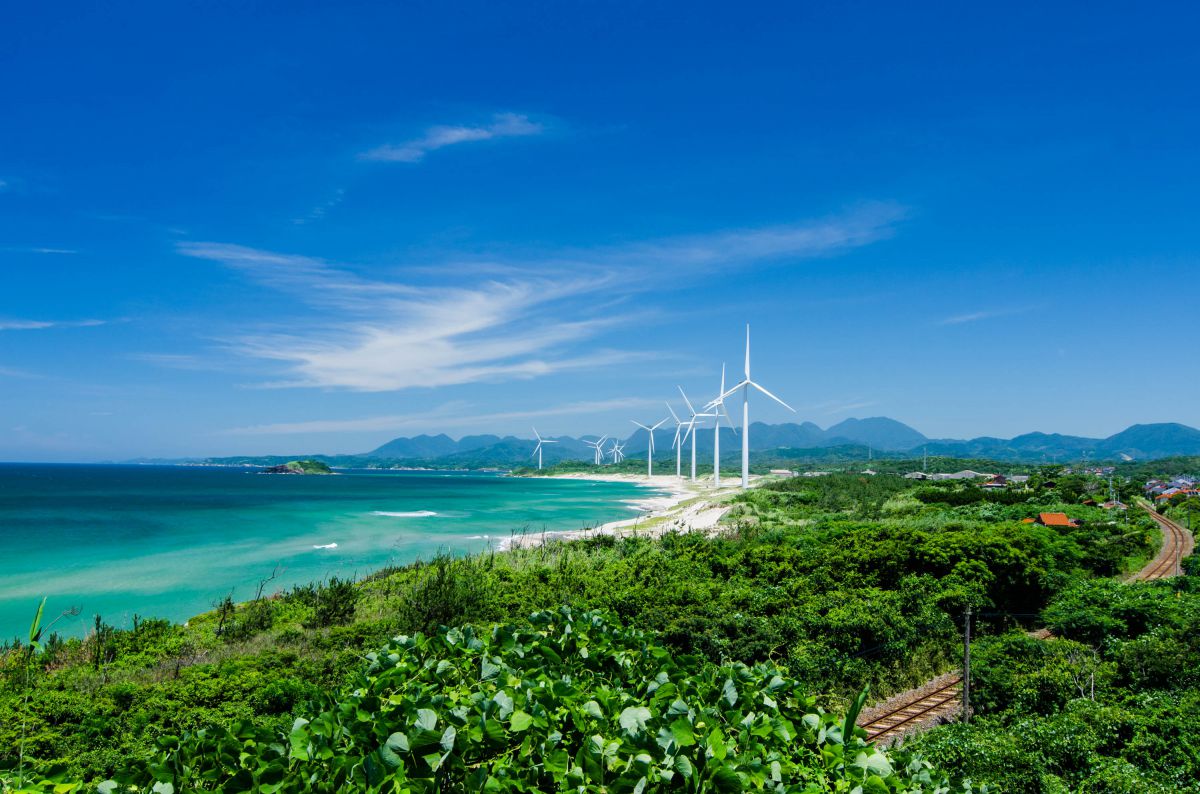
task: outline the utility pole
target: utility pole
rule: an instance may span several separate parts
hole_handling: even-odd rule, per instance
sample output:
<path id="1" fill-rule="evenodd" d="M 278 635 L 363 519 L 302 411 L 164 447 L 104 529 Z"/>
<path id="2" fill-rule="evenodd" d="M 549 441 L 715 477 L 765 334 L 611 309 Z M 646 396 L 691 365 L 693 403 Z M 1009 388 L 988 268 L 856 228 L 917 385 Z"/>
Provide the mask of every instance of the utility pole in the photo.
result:
<path id="1" fill-rule="evenodd" d="M 965 609 L 964 630 L 964 653 L 962 687 L 962 693 L 963 723 L 969 723 L 970 717 L 970 678 L 971 674 L 970 661 L 970 641 L 972 609 L 969 604 Z"/>

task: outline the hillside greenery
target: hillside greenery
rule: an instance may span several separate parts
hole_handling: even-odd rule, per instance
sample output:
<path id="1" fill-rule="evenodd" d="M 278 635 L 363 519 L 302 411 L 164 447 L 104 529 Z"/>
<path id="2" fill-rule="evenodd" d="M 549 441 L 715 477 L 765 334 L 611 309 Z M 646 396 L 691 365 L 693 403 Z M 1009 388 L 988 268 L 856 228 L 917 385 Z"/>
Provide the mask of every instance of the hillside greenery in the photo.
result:
<path id="1" fill-rule="evenodd" d="M 1133 570 L 1152 555 L 1157 534 L 1148 518 L 1087 506 L 1088 488 L 1061 477 L 1055 487 L 1021 490 L 1003 496 L 961 483 L 919 483 L 892 476 L 835 475 L 775 481 L 739 496 L 720 534 L 617 538 L 609 536 L 460 558 L 446 556 L 376 573 L 360 581 L 330 580 L 219 607 L 182 625 L 138 619 L 132 627 L 112 628 L 99 619 L 90 637 L 64 640 L 48 632 L 36 645 L 13 643 L 2 656 L 0 769 L 30 768 L 94 783 L 125 774 L 183 783 L 202 772 L 207 785 L 265 774 L 278 781 L 366 774 L 366 758 L 385 745 L 345 738 L 335 754 L 358 759 L 337 773 L 326 758 L 292 757 L 298 719 L 325 726 L 356 691 L 369 689 L 381 654 L 461 671 L 475 655 L 458 656 L 449 637 L 470 636 L 487 647 L 502 632 L 560 632 L 582 619 L 601 622 L 608 643 L 643 642 L 677 666 L 664 670 L 677 688 L 689 687 L 700 711 L 713 705 L 712 682 L 734 670 L 775 670 L 747 675 L 788 680 L 789 704 L 773 714 L 796 727 L 817 720 L 816 739 L 803 746 L 825 758 L 826 716 L 851 707 L 865 686 L 880 698 L 954 667 L 960 652 L 960 617 L 967 604 L 985 613 L 978 630 L 987 637 L 1038 623 L 1041 610 L 1088 581 Z M 368 733 L 385 723 L 408 737 L 413 725 L 445 735 L 449 717 L 381 717 L 382 699 L 352 711 Z M 660 744 L 633 783 L 678 786 L 672 752 Z M 817 768 L 799 756 L 739 755 L 733 773 L 754 769 Z M 508 735 L 443 745 L 440 754 L 512 750 Z M 464 705 L 495 693 L 463 678 L 457 689 L 425 693 Z M 412 759 L 392 747 L 414 781 L 433 774 L 430 744 Z M 1021 521 L 1047 510 L 1064 511 L 1080 522 L 1078 527 L 1050 529 Z M 629 697 L 645 698 L 647 668 L 632 669 L 622 686 Z M 887 761 L 900 775 L 923 775 L 921 763 L 901 754 Z M 628 758 L 619 715 L 607 733 L 579 733 L 620 742 L 616 758 Z M 944 754 L 937 757 L 959 786 L 966 775 L 986 780 Z M 603 720 L 613 717 L 594 687 L 569 695 L 604 705 Z M 557 748 L 541 748 L 552 767 L 528 774 L 558 774 Z M 526 676 L 520 662 L 499 652 L 509 676 Z M 557 650 L 565 665 L 545 674 L 580 676 Z M 249 744 L 264 750 L 245 764 L 239 759 Z M 603 767 L 611 783 L 632 767 Z M 446 769 L 479 770 L 462 756 Z M 696 748 L 688 759 L 694 771 L 704 766 Z M 520 779 L 532 791 L 548 778 Z M 450 688 L 453 676 L 424 683 Z M 511 769 L 502 786 L 518 786 Z M 572 765 L 583 746 L 571 745 Z"/>
<path id="2" fill-rule="evenodd" d="M 995 784 L 999 790 L 1016 794 L 1052 794 L 1070 791 L 1150 794 L 1200 791 L 1200 581 L 1200 567 L 1193 558 L 1185 567 L 1191 574 L 1173 581 L 1124 585 L 1109 580 L 1081 582 L 1055 596 L 1042 614 L 1056 638 L 1042 642 L 1017 631 L 982 639 L 973 650 L 973 722 L 938 728 L 909 745 L 944 768 Z"/>

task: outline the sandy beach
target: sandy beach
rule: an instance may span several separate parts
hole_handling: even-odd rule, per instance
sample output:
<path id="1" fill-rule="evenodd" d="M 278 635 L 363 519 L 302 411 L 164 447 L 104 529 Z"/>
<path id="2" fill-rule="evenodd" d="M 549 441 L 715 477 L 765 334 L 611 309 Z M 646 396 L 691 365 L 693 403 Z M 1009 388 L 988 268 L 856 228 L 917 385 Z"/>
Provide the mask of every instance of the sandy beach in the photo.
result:
<path id="1" fill-rule="evenodd" d="M 546 542 L 570 541 L 601 535 L 656 537 L 667 532 L 712 532 L 729 509 L 728 498 L 740 490 L 740 480 L 735 477 L 722 477 L 721 488 L 714 488 L 710 478 L 694 482 L 671 475 L 656 475 L 651 478 L 641 475 L 627 474 L 569 473 L 552 476 L 556 478 L 636 483 L 661 492 L 629 503 L 639 514 L 631 518 L 606 523 L 593 528 L 515 536 L 500 541 L 499 550 L 517 547 L 534 547 Z"/>

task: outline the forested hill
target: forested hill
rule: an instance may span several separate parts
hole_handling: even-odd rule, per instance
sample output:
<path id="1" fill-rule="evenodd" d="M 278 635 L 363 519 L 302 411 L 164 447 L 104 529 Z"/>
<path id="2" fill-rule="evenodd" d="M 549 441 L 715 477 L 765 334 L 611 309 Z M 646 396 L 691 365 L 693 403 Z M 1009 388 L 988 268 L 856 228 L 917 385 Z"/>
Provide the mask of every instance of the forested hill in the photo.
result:
<path id="1" fill-rule="evenodd" d="M 782 462 L 789 460 L 809 462 L 876 457 L 913 458 L 925 455 L 955 458 L 988 458 L 1000 461 L 1034 463 L 1063 463 L 1075 461 L 1144 461 L 1176 456 L 1200 455 L 1200 430 L 1178 423 L 1138 424 L 1104 439 L 1032 431 L 1010 439 L 980 437 L 968 440 L 930 439 L 906 424 L 886 417 L 849 419 L 825 429 L 811 422 L 775 424 L 757 423 L 751 424 L 751 449 Z M 509 468 L 529 464 L 536 441 L 515 436 L 473 435 L 456 439 L 440 434 L 396 438 L 368 452 L 353 455 L 249 456 L 209 458 L 203 462 L 215 464 L 276 465 L 300 458 L 318 459 L 335 467 L 397 466 L 419 468 Z M 591 461 L 594 451 L 584 440 L 595 440 L 596 436 L 555 436 L 542 450 L 545 465 L 572 460 Z M 640 429 L 623 439 L 626 458 L 643 457 L 648 446 L 648 432 Z M 675 430 L 663 428 L 655 433 L 656 459 L 672 459 Z M 727 426 L 720 429 L 723 459 L 733 459 L 740 453 L 740 436 Z M 709 428 L 697 434 L 697 454 L 711 459 L 714 432 Z"/>

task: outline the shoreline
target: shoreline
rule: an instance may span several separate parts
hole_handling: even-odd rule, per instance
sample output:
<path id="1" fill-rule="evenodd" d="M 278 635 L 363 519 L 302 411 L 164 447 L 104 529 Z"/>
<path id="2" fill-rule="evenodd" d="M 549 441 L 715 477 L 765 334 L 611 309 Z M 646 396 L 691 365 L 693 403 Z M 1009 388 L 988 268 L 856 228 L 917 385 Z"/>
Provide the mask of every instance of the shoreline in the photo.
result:
<path id="1" fill-rule="evenodd" d="M 665 493 L 625 502 L 640 513 L 632 518 L 610 521 L 591 528 L 542 532 L 535 534 L 512 536 L 499 541 L 497 551 L 504 552 L 519 548 L 534 548 L 548 542 L 568 542 L 603 535 L 657 537 L 669 532 L 689 532 L 700 531 L 710 534 L 717 528 L 720 520 L 731 508 L 727 498 L 740 491 L 740 479 L 724 478 L 721 487 L 715 489 L 708 478 L 694 482 L 671 474 L 655 476 L 649 479 L 645 475 L 579 472 L 550 475 L 543 475 L 549 478 L 631 483 Z"/>

